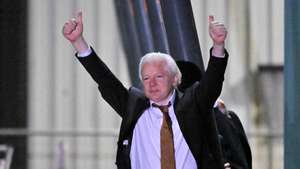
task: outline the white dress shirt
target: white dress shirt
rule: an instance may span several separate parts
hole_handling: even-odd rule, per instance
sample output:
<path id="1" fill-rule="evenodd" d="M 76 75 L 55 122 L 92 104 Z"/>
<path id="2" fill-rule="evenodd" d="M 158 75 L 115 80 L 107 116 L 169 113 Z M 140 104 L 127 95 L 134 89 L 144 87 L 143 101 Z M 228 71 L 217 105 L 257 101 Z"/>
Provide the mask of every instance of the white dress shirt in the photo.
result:
<path id="1" fill-rule="evenodd" d="M 155 107 L 151 106 L 147 109 L 146 109 L 138 120 L 133 132 L 132 144 L 130 153 L 131 165 L 131 169 L 160 169 L 161 165 L 160 158 L 160 131 L 163 119 L 163 115 L 161 111 Z M 169 108 L 169 115 L 172 121 L 172 127 L 174 139 L 175 157 L 176 165 L 176 169 L 197 169 L 197 165 L 195 160 L 183 136 L 174 112 L 174 107 L 173 107 L 175 96 L 175 89 L 169 99 L 172 104 Z"/>

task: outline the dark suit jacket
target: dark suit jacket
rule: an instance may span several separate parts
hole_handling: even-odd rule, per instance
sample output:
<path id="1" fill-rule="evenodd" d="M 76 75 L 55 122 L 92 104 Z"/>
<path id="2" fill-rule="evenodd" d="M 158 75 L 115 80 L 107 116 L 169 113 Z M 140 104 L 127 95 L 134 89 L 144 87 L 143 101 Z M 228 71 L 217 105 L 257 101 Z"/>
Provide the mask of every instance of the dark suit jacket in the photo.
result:
<path id="1" fill-rule="evenodd" d="M 177 92 L 174 105 L 175 112 L 180 128 L 187 143 L 196 161 L 198 168 L 205 169 L 223 169 L 223 162 L 219 142 L 217 136 L 215 123 L 211 115 L 212 115 L 211 110 L 215 101 L 221 92 L 225 69 L 227 64 L 228 52 L 224 58 L 211 57 L 205 74 L 201 83 L 198 82 L 194 84 L 183 93 Z M 119 169 L 130 169 L 130 149 L 133 130 L 138 119 L 141 115 L 149 106 L 149 101 L 139 89 L 132 87 L 128 90 L 122 84 L 112 73 L 106 65 L 99 59 L 94 51 L 87 57 L 78 59 L 96 82 L 98 84 L 98 88 L 102 96 L 114 109 L 122 118 L 122 121 L 119 135 L 117 155 L 116 163 Z"/>
<path id="2" fill-rule="evenodd" d="M 251 150 L 244 129 L 240 120 L 237 115 L 233 112 L 228 110 L 227 114 L 223 114 L 218 108 L 214 108 L 213 110 L 215 113 L 217 125 L 220 136 L 222 149 L 225 161 L 230 163 L 232 169 L 252 169 L 252 161 Z"/>

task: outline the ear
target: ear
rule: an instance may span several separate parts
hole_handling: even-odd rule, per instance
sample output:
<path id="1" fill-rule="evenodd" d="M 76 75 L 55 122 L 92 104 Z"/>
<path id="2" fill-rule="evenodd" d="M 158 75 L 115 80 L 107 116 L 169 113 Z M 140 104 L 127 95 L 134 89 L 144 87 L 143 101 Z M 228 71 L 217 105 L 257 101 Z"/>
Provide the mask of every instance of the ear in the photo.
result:
<path id="1" fill-rule="evenodd" d="M 178 83 L 179 79 L 177 75 L 176 74 L 173 78 L 172 86 L 175 88 L 179 85 L 179 81 Z"/>

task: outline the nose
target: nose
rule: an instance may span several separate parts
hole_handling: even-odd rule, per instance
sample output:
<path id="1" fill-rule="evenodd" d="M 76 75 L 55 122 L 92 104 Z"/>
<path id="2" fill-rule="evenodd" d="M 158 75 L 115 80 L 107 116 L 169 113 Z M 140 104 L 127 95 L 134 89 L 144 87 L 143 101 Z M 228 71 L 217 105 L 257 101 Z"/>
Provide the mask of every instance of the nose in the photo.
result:
<path id="1" fill-rule="evenodd" d="M 152 87 L 156 85 L 156 81 L 155 78 L 151 78 L 153 79 L 150 79 L 150 86 Z"/>

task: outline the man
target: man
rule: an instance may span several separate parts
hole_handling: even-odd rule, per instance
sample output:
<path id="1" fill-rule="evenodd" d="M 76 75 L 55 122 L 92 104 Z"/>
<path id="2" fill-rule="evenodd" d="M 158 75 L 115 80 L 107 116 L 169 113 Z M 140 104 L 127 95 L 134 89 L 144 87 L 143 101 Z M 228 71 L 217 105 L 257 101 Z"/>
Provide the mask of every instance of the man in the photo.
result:
<path id="1" fill-rule="evenodd" d="M 222 150 L 224 157 L 225 161 L 229 162 L 232 169 L 252 169 L 252 158 L 250 146 L 242 124 L 238 116 L 233 111 L 227 110 L 225 104 L 222 100 L 218 99 L 215 104 L 213 111 L 216 117 L 216 121 L 221 139 Z"/>
<path id="2" fill-rule="evenodd" d="M 210 123 L 206 118 L 210 113 L 214 103 L 221 91 L 224 78 L 224 74 L 227 62 L 228 54 L 224 48 L 227 31 L 223 24 L 214 21 L 212 16 L 209 17 L 209 33 L 213 43 L 210 60 L 207 70 L 201 83 L 196 83 L 189 88 L 183 94 L 175 89 L 180 82 L 181 78 L 181 74 L 174 60 L 168 54 L 152 53 L 146 55 L 141 59 L 139 73 L 145 91 L 132 87 L 127 90 L 122 84 L 112 73 L 108 68 L 97 56 L 93 49 L 89 47 L 82 34 L 83 32 L 82 13 L 78 13 L 77 17 L 66 22 L 63 28 L 64 37 L 69 40 L 76 50 L 78 59 L 96 82 L 103 98 L 107 101 L 122 118 L 121 128 L 119 135 L 117 156 L 116 163 L 119 169 L 155 169 L 159 168 L 166 169 L 194 169 L 198 168 L 205 169 L 219 169 L 224 168 L 221 153 L 219 148 L 219 144 L 215 143 L 215 149 L 211 149 L 207 138 L 215 137 L 214 133 L 210 133 L 209 127 Z"/>

